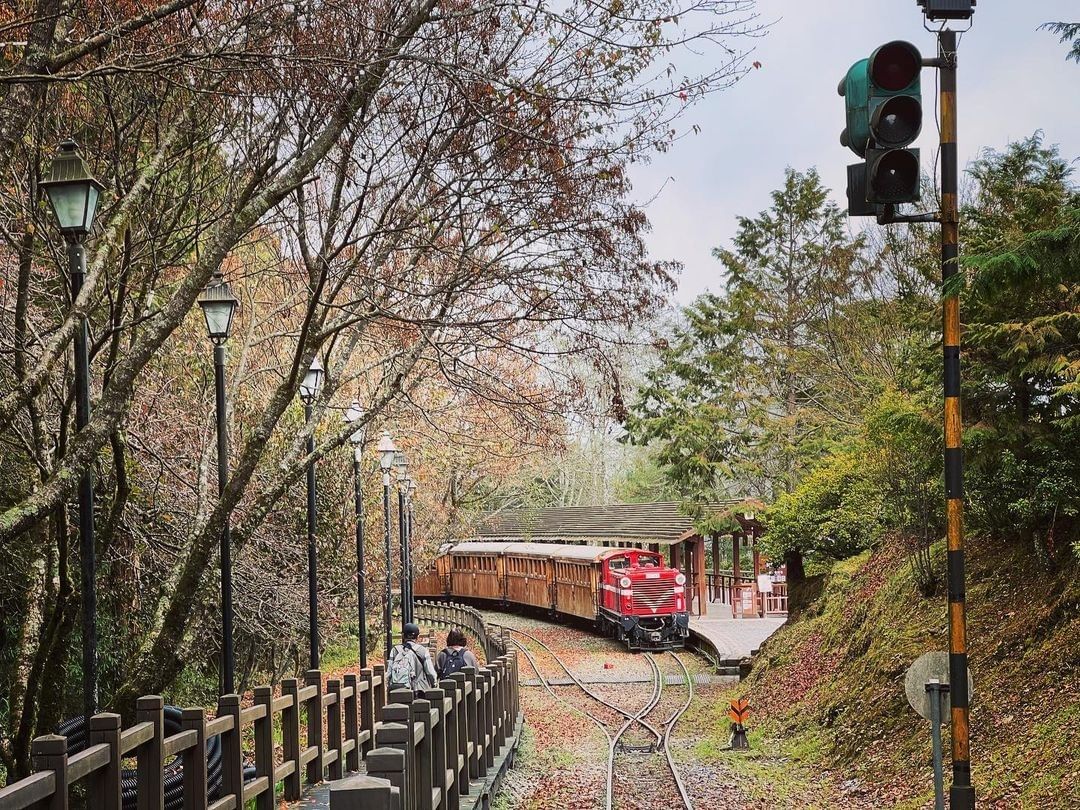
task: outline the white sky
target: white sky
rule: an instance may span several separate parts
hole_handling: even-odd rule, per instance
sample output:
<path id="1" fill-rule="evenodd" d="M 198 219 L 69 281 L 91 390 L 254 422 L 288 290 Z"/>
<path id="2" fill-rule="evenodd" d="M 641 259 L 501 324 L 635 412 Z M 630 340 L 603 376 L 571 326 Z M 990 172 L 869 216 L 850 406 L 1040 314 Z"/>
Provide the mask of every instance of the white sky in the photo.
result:
<path id="1" fill-rule="evenodd" d="M 815 165 L 839 205 L 845 206 L 846 165 L 857 158 L 837 140 L 844 125 L 843 103 L 835 88 L 850 65 L 890 39 L 907 39 L 927 56 L 935 55 L 935 36 L 923 29 L 923 16 L 915 0 L 758 0 L 762 21 L 776 21 L 767 35 L 756 41 L 751 59 L 763 64 L 732 88 L 709 97 L 689 112 L 681 125 L 700 124 L 702 133 L 686 137 L 648 166 L 633 168 L 634 196 L 646 201 L 667 185 L 647 209 L 654 230 L 647 239 L 654 258 L 680 260 L 685 266 L 676 298 L 682 304 L 707 289 L 722 289 L 722 265 L 710 255 L 712 247 L 731 243 L 738 215 L 753 215 L 769 205 L 769 193 L 781 183 L 786 165 L 801 171 Z M 960 160 L 966 164 L 984 147 L 999 147 L 1043 129 L 1046 143 L 1060 144 L 1064 158 L 1080 158 L 1080 65 L 1065 60 L 1066 49 L 1051 32 L 1036 30 L 1044 21 L 1080 21 L 1080 0 L 979 0 L 972 30 L 964 35 L 959 46 L 958 103 Z M 935 70 L 923 69 L 924 127 L 919 142 L 926 171 L 936 145 L 933 106 Z"/>

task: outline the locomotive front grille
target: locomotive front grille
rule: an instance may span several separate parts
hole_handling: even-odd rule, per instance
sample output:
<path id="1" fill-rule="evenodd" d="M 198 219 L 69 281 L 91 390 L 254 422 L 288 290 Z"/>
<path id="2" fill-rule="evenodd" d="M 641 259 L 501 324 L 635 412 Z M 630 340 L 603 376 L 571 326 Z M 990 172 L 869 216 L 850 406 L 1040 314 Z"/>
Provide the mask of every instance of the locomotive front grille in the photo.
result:
<path id="1" fill-rule="evenodd" d="M 633 583 L 633 593 L 632 602 L 634 610 L 652 613 L 670 612 L 675 610 L 675 602 L 674 585 L 671 581 L 641 580 Z"/>

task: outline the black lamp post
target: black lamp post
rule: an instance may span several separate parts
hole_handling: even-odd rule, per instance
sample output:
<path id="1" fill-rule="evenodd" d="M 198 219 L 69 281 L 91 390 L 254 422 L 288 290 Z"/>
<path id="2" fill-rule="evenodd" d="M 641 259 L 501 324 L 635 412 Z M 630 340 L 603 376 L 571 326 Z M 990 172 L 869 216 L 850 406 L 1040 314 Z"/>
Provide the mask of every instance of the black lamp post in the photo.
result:
<path id="1" fill-rule="evenodd" d="M 71 296 L 73 304 L 78 297 L 84 282 L 86 267 L 86 257 L 83 243 L 92 227 L 100 193 L 105 187 L 91 176 L 73 140 L 65 140 L 60 144 L 58 153 L 52 162 L 48 178 L 40 183 L 47 195 L 62 234 L 67 242 Z M 87 719 L 95 712 L 98 704 L 96 631 L 96 606 L 93 471 L 91 464 L 79 482 L 79 517 L 82 611 L 83 708 Z M 88 325 L 86 316 L 80 318 L 74 339 L 74 360 L 76 419 L 77 431 L 85 428 L 90 419 Z"/>
<path id="2" fill-rule="evenodd" d="M 410 477 L 406 478 L 406 561 L 407 565 L 406 592 L 406 602 L 409 621 L 413 621 L 414 617 L 413 597 L 414 575 L 411 553 L 411 546 L 413 537 L 414 521 L 414 499 L 417 488 L 416 482 Z"/>
<path id="3" fill-rule="evenodd" d="M 408 477 L 407 475 L 408 463 L 405 453 L 399 449 L 396 455 L 394 465 L 397 473 L 398 493 L 398 522 L 400 565 L 400 609 L 403 623 L 410 621 L 407 599 L 407 573 L 408 569 L 407 536 L 405 510 L 405 501 Z"/>
<path id="4" fill-rule="evenodd" d="M 310 669 L 319 669 L 320 654 L 319 645 L 317 570 L 316 525 L 316 488 L 315 465 L 313 459 L 307 466 L 307 518 L 308 564 Z M 320 360 L 316 355 L 301 384 L 299 394 L 305 406 L 305 420 L 310 423 L 312 416 L 312 406 L 320 392 L 325 372 Z M 315 451 L 314 429 L 307 439 L 307 453 L 310 457 Z"/>
<path id="5" fill-rule="evenodd" d="M 230 334 L 233 318 L 239 303 L 218 270 L 197 301 L 203 311 L 209 336 L 214 345 L 218 479 L 219 499 L 224 492 L 228 471 L 228 440 L 226 414 L 225 373 L 225 344 Z M 220 537 L 221 617 L 222 647 L 221 694 L 234 694 L 233 612 L 230 519 L 226 514 Z"/>
<path id="6" fill-rule="evenodd" d="M 394 464 L 396 453 L 396 447 L 390 434 L 384 431 L 377 446 L 380 457 L 380 467 L 382 471 L 384 523 L 385 559 L 386 567 L 384 601 L 384 620 L 386 635 L 385 656 L 384 661 L 389 661 L 392 644 L 392 558 L 390 516 L 390 471 Z"/>
<path id="7" fill-rule="evenodd" d="M 366 598 L 364 534 L 364 513 L 362 475 L 363 446 L 365 435 L 364 428 L 360 427 L 351 435 L 350 440 L 354 448 L 353 473 L 354 481 L 356 563 L 358 618 L 359 667 L 362 669 L 367 667 Z M 351 424 L 358 422 L 365 415 L 358 400 L 354 400 L 344 417 L 345 422 Z"/>

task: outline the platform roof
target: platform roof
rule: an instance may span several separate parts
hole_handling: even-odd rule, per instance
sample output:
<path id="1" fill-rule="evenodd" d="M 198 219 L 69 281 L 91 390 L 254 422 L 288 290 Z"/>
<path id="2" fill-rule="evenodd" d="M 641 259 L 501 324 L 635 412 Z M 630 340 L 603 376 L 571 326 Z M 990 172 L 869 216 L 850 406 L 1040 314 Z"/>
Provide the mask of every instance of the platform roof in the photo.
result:
<path id="1" fill-rule="evenodd" d="M 679 502 L 670 501 L 644 504 L 618 504 L 505 510 L 488 516 L 480 522 L 474 539 L 482 541 L 579 543 L 590 544 L 620 544 L 644 543 L 669 545 L 697 536 L 693 519 L 684 513 Z M 734 507 L 746 503 L 745 498 L 714 502 L 705 508 L 707 512 L 717 514 L 731 512 Z M 757 521 L 736 513 L 740 523 L 747 527 Z"/>

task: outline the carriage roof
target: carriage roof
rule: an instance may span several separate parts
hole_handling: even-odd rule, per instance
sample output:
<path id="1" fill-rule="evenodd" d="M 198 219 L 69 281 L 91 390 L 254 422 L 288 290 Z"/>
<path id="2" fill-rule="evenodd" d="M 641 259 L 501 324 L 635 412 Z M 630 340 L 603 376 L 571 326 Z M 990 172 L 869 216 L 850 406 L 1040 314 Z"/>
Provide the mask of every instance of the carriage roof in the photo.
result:
<path id="1" fill-rule="evenodd" d="M 466 541 L 454 545 L 447 552 L 452 556 L 477 555 L 504 555 L 520 557 L 578 560 L 595 562 L 633 549 L 626 548 L 535 542 Z"/>

